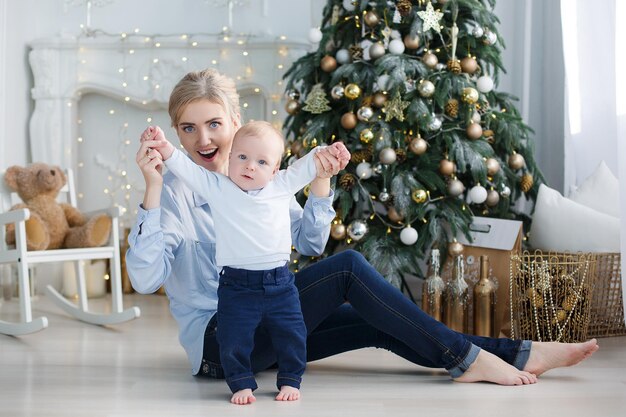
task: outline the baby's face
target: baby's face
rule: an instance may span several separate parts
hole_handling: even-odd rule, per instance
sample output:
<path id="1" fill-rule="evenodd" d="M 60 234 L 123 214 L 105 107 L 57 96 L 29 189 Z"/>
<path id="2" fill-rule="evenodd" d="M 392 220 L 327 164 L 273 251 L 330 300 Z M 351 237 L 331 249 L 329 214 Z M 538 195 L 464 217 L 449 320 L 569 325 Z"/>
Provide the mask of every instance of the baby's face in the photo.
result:
<path id="1" fill-rule="evenodd" d="M 230 156 L 228 170 L 228 175 L 231 180 L 244 191 L 257 190 L 265 187 L 279 170 L 279 164 L 282 153 L 282 148 L 279 141 L 282 138 L 277 138 L 272 135 L 265 135 L 265 137 L 245 136 L 237 136 L 234 140 Z"/>

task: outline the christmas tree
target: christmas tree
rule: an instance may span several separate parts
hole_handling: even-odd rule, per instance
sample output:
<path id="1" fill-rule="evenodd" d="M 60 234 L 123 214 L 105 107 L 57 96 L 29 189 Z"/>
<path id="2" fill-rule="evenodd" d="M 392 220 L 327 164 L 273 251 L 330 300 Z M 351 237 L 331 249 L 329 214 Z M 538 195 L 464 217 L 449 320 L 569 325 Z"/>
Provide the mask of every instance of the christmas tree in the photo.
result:
<path id="1" fill-rule="evenodd" d="M 320 29 L 311 29 L 310 40 L 319 43 L 318 49 L 298 59 L 285 75 L 287 96 L 285 129 L 291 144 L 287 159 L 296 158 L 319 144 L 342 140 L 352 153 L 351 163 L 336 177 L 334 206 L 338 214 L 333 224 L 325 256 L 347 246 L 360 250 L 388 280 L 398 285 L 404 272 L 421 275 L 417 263 L 433 246 L 456 255 L 463 248 L 453 239 L 460 234 L 468 236 L 472 215 L 524 220 L 527 228 L 530 217 L 515 208 L 519 198 L 534 202 L 538 186 L 544 180 L 534 161 L 530 129 L 523 121 L 513 104 L 514 96 L 496 91 L 499 74 L 504 71 L 500 56 L 504 44 L 498 33 L 493 0 L 449 0 L 445 1 L 327 0 Z"/>

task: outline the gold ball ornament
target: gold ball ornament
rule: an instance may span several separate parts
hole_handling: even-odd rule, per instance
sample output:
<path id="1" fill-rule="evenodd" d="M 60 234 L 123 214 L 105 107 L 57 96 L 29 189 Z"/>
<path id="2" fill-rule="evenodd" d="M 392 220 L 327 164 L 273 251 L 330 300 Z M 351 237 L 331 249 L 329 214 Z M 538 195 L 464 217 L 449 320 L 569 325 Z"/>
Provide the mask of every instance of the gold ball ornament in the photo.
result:
<path id="1" fill-rule="evenodd" d="M 480 124 L 478 123 L 470 123 L 466 128 L 466 133 L 469 139 L 473 140 L 477 140 L 478 139 L 482 136 L 483 130 Z"/>
<path id="2" fill-rule="evenodd" d="M 470 74 L 470 75 L 475 73 L 476 72 L 478 68 L 478 64 L 475 58 L 471 57 L 467 56 L 469 57 L 464 57 L 460 62 L 460 67 L 461 65 L 462 72 Z"/>
<path id="3" fill-rule="evenodd" d="M 427 66 L 430 69 L 434 69 L 438 63 L 438 59 L 436 55 L 430 52 L 426 52 L 422 57 L 422 61 L 426 67 Z"/>
<path id="4" fill-rule="evenodd" d="M 403 41 L 406 48 L 414 50 L 414 49 L 418 49 L 420 45 L 420 38 L 417 36 L 413 36 L 409 34 L 404 37 Z"/>
<path id="5" fill-rule="evenodd" d="M 376 26 L 380 21 L 380 19 L 376 12 L 372 11 L 367 11 L 369 12 L 366 12 L 363 19 L 365 23 L 367 26 L 372 27 Z"/>
<path id="6" fill-rule="evenodd" d="M 487 195 L 487 199 L 485 200 L 485 204 L 489 207 L 493 207 L 497 206 L 499 202 L 500 196 L 498 192 L 494 190 L 489 190 Z"/>
<path id="7" fill-rule="evenodd" d="M 520 169 L 524 167 L 525 163 L 524 157 L 520 154 L 516 153 L 513 153 L 509 158 L 508 163 L 510 168 L 515 171 Z"/>
<path id="8" fill-rule="evenodd" d="M 487 174 L 490 176 L 494 176 L 498 173 L 500 169 L 500 165 L 498 161 L 494 158 L 488 158 L 486 161 Z"/>
<path id="9" fill-rule="evenodd" d="M 567 317 L 567 312 L 563 309 L 558 309 L 556 317 L 559 322 L 563 322 Z"/>
<path id="10" fill-rule="evenodd" d="M 397 157 L 395 152 L 392 148 L 388 147 L 382 149 L 379 153 L 379 159 L 381 163 L 389 165 L 395 162 Z"/>
<path id="11" fill-rule="evenodd" d="M 576 305 L 578 298 L 575 293 L 570 293 L 564 300 L 562 304 L 563 309 L 567 311 L 569 311 L 573 310 Z"/>
<path id="12" fill-rule="evenodd" d="M 462 254 L 464 250 L 464 245 L 459 242 L 455 240 L 456 241 L 450 242 L 448 244 L 448 254 L 455 257 L 460 255 Z"/>
<path id="13" fill-rule="evenodd" d="M 288 114 L 293 115 L 297 113 L 300 109 L 301 106 L 299 102 L 296 100 L 291 99 L 290 101 L 289 99 L 285 105 L 285 110 Z"/>
<path id="14" fill-rule="evenodd" d="M 439 171 L 442 175 L 446 176 L 455 174 L 456 168 L 455 163 L 447 159 L 444 159 L 440 161 L 439 166 Z"/>
<path id="15" fill-rule="evenodd" d="M 336 223 L 331 226 L 331 230 L 330 233 L 332 238 L 336 240 L 342 240 L 346 238 L 346 227 L 344 224 L 340 223 Z"/>
<path id="16" fill-rule="evenodd" d="M 347 130 L 351 130 L 355 128 L 358 122 L 356 115 L 354 113 L 348 112 L 350 113 L 345 113 L 341 118 L 340 123 L 343 128 Z"/>
<path id="17" fill-rule="evenodd" d="M 357 99 L 361 94 L 361 89 L 357 84 L 351 83 L 345 87 L 344 92 L 345 95 L 348 99 L 353 100 Z"/>
<path id="18" fill-rule="evenodd" d="M 543 307 L 544 303 L 543 297 L 541 293 L 535 289 L 534 288 L 530 288 L 526 291 L 526 295 L 529 300 L 533 306 L 539 308 Z"/>
<path id="19" fill-rule="evenodd" d="M 467 87 L 462 90 L 462 95 L 461 97 L 463 102 L 470 104 L 474 104 L 478 101 L 479 97 L 479 94 L 477 90 L 471 87 Z"/>
<path id="20" fill-rule="evenodd" d="M 447 69 L 451 72 L 455 74 L 460 74 L 462 71 L 462 67 L 460 62 L 461 61 L 454 59 L 447 61 Z"/>
<path id="21" fill-rule="evenodd" d="M 374 134 L 369 128 L 365 128 L 360 132 L 359 137 L 361 141 L 362 142 L 367 144 L 368 143 L 374 139 Z"/>
<path id="22" fill-rule="evenodd" d="M 384 107 L 385 104 L 387 100 L 387 96 L 381 92 L 376 92 L 372 98 L 372 105 L 375 107 L 380 108 Z"/>
<path id="23" fill-rule="evenodd" d="M 412 196 L 413 201 L 418 204 L 421 204 L 427 201 L 428 197 L 428 195 L 426 191 L 422 189 L 417 189 L 413 191 L 411 196 Z"/>
<path id="24" fill-rule="evenodd" d="M 427 150 L 428 145 L 427 141 L 420 137 L 417 137 L 412 139 L 409 145 L 409 149 L 416 155 L 420 155 L 424 154 Z"/>
<path id="25" fill-rule="evenodd" d="M 303 189 L 303 193 L 308 199 L 310 192 L 310 184 L 307 184 Z"/>
<path id="26" fill-rule="evenodd" d="M 422 97 L 427 98 L 432 97 L 435 92 L 435 86 L 431 81 L 427 80 L 423 80 L 418 83 L 417 89 L 419 93 Z"/>
<path id="27" fill-rule="evenodd" d="M 322 59 L 320 63 L 320 66 L 323 71 L 329 73 L 333 71 L 337 68 L 337 62 L 335 58 L 329 55 L 325 55 Z"/>
<path id="28" fill-rule="evenodd" d="M 532 189 L 534 182 L 533 178 L 531 174 L 526 173 L 521 177 L 520 184 L 520 189 L 525 193 L 526 193 Z"/>
<path id="29" fill-rule="evenodd" d="M 404 218 L 404 215 L 403 215 L 396 210 L 395 207 L 392 206 L 388 208 L 388 212 L 387 215 L 389 219 L 393 222 L 398 223 L 402 222 Z"/>

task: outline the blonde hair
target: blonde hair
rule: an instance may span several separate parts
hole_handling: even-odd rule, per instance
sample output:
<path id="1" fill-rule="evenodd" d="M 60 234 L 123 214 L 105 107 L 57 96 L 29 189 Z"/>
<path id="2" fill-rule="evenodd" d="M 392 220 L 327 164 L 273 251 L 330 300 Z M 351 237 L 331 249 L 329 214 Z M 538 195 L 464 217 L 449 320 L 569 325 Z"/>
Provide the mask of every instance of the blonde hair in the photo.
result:
<path id="1" fill-rule="evenodd" d="M 235 83 L 232 79 L 219 73 L 216 69 L 209 68 L 201 71 L 192 71 L 185 75 L 175 86 L 170 96 L 168 110 L 172 127 L 176 126 L 180 120 L 182 113 L 188 104 L 198 100 L 205 99 L 222 105 L 228 115 L 234 120 L 240 115 L 239 97 Z"/>
<path id="2" fill-rule="evenodd" d="M 233 143 L 237 138 L 250 137 L 265 137 L 268 135 L 273 135 L 279 142 L 281 151 L 279 158 L 283 155 L 285 148 L 285 142 L 282 133 L 270 123 L 266 121 L 250 121 L 238 129 L 234 136 Z"/>

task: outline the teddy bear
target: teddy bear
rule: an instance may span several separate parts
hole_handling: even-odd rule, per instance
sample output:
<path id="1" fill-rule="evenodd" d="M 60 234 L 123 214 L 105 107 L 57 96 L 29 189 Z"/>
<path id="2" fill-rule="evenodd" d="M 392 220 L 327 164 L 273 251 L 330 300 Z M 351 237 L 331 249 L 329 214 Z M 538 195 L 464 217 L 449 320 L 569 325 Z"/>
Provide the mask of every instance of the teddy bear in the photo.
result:
<path id="1" fill-rule="evenodd" d="M 75 208 L 68 204 L 57 202 L 58 193 L 68 180 L 59 166 L 52 166 L 42 163 L 34 163 L 26 167 L 14 166 L 9 167 L 4 176 L 5 183 L 20 196 L 23 202 L 12 207 L 11 210 L 25 208 L 30 209 L 30 218 L 26 222 L 27 250 L 36 250 L 93 247 L 101 246 L 108 242 L 112 223 L 111 218 L 105 213 L 88 218 Z M 15 224 L 8 224 L 6 230 L 6 244 L 15 245 Z"/>

